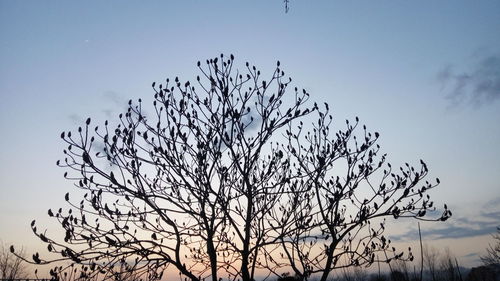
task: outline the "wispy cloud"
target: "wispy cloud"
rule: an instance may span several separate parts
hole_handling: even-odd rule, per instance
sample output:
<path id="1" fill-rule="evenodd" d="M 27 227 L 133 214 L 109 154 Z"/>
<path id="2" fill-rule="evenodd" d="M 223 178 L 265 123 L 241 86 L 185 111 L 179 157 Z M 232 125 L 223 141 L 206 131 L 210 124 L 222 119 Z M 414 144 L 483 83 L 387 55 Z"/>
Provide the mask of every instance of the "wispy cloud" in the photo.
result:
<path id="1" fill-rule="evenodd" d="M 484 203 L 482 208 L 472 213 L 465 211 L 465 209 L 458 206 L 452 208 L 454 215 L 445 223 L 436 223 L 435 227 L 422 229 L 422 236 L 426 239 L 436 240 L 437 239 L 454 239 L 471 237 L 485 235 L 494 233 L 499 225 L 500 227 L 500 205 L 493 205 L 500 200 L 500 197 Z M 418 230 L 416 227 L 412 227 L 403 234 L 396 237 L 390 237 L 395 241 L 403 241 L 418 240 Z"/>
<path id="2" fill-rule="evenodd" d="M 75 125 L 81 125 L 84 121 L 84 120 L 80 115 L 73 113 L 68 116 L 68 119 Z"/>
<path id="3" fill-rule="evenodd" d="M 107 100 L 118 106 L 122 106 L 126 105 L 126 101 L 127 102 L 123 96 L 118 93 L 110 90 L 103 93 L 103 97 Z"/>
<path id="4" fill-rule="evenodd" d="M 102 94 L 102 111 L 104 114 L 105 118 L 109 119 L 113 119 L 118 113 L 116 112 L 125 112 L 128 107 L 127 100 L 123 96 L 118 93 L 114 91 L 107 91 Z M 85 120 L 82 116 L 76 113 L 71 113 L 68 117 L 72 124 L 77 125 L 82 125 Z"/>
<path id="5" fill-rule="evenodd" d="M 127 110 L 125 109 L 129 106 L 127 106 L 127 102 L 125 98 L 117 92 L 109 90 L 103 93 L 103 98 L 106 103 L 107 103 L 109 108 L 105 108 L 101 110 L 105 114 L 106 118 L 110 119 L 114 117 L 114 115 L 117 115 L 117 111 Z"/>
<path id="6" fill-rule="evenodd" d="M 477 222 L 470 226 L 463 226 L 455 225 L 450 223 L 447 227 L 438 229 L 431 229 L 422 231 L 422 235 L 428 239 L 434 240 L 439 239 L 452 239 L 472 237 L 485 235 L 493 233 L 498 225 L 498 223 L 494 222 Z M 411 238 L 417 239 L 417 235 Z"/>
<path id="7" fill-rule="evenodd" d="M 483 211 L 482 216 L 486 218 L 490 218 L 496 220 L 498 220 L 500 225 L 500 211 L 492 211 L 488 212 L 484 212 Z"/>
<path id="8" fill-rule="evenodd" d="M 485 206 L 487 209 L 498 208 L 499 205 L 500 207 L 500 197 L 497 198 L 493 199 L 492 199 L 487 202 L 486 202 Z M 498 217 L 496 218 L 500 218 L 500 217 Z"/>
<path id="9" fill-rule="evenodd" d="M 485 55 L 484 54 L 474 56 L 474 61 L 471 67 L 465 69 L 461 69 L 451 65 L 447 65 L 435 76 L 442 86 L 442 90 L 447 93 L 447 98 L 453 106 L 464 104 L 471 104 L 474 106 L 481 106 L 488 103 L 495 102 L 500 98 L 500 55 Z"/>
<path id="10" fill-rule="evenodd" d="M 479 253 L 477 252 L 472 252 L 474 253 L 469 253 L 469 254 L 462 256 L 465 257 L 474 257 L 479 255 Z"/>

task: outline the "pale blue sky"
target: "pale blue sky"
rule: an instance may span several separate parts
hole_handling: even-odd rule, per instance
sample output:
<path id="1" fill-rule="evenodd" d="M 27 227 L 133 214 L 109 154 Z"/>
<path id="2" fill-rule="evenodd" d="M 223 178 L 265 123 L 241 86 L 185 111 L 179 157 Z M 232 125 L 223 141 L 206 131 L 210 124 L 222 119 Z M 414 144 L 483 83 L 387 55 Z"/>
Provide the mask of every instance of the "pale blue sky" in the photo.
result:
<path id="1" fill-rule="evenodd" d="M 416 163 L 421 158 L 427 161 L 433 177 L 440 177 L 442 184 L 433 194 L 436 202 L 447 202 L 455 216 L 448 224 L 424 225 L 429 238 L 446 238 L 441 233 L 453 233 L 441 244 L 452 247 L 466 263 L 473 264 L 477 256 L 467 254 L 482 252 L 488 241 L 484 233 L 493 232 L 500 221 L 500 18 L 500 1 L 317 1 L 291 0 L 290 12 L 285 14 L 282 0 L 240 1 L 219 0 L 205 1 L 8 1 L 0 0 L 0 240 L 24 244 L 29 249 L 37 249 L 39 244 L 30 232 L 29 223 L 34 218 L 45 223 L 47 209 L 62 206 L 62 195 L 73 186 L 62 178 L 63 170 L 55 167 L 55 160 L 62 158 L 63 143 L 59 139 L 60 131 L 77 128 L 78 120 L 90 116 L 97 122 L 118 114 L 129 98 L 152 99 L 151 82 L 177 76 L 192 80 L 196 74 L 196 61 L 216 56 L 221 53 L 234 54 L 240 66 L 249 61 L 267 72 L 280 60 L 284 69 L 294 80 L 294 84 L 309 91 L 313 100 L 329 102 L 338 121 L 357 116 L 373 130 L 381 132 L 381 146 L 393 164 Z M 399 233 L 411 240 L 413 229 L 400 229 Z"/>

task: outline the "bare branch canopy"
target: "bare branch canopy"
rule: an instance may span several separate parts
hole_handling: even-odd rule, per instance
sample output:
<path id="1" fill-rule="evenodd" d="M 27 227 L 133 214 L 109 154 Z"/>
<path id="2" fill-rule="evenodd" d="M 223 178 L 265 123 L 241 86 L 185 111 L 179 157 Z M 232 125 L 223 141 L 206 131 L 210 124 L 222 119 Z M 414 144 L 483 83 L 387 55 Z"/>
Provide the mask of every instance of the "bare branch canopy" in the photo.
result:
<path id="1" fill-rule="evenodd" d="M 392 247 L 390 239 L 384 235 L 387 219 L 407 218 L 444 221 L 452 214 L 446 207 L 439 218 L 429 218 L 427 211 L 436 209 L 428 194 L 440 181 L 428 181 L 428 167 L 422 160 L 416 168 L 408 164 L 400 168 L 391 167 L 378 145 L 379 133 L 370 131 L 357 119 L 340 123 L 332 117 L 330 105 L 314 103 L 307 91 L 292 87 L 279 62 L 267 78 L 254 66 L 236 67 L 233 56 L 222 56 L 198 63 L 199 75 L 194 82 L 183 82 L 178 78 L 159 84 L 153 83 L 154 98 L 151 106 L 144 105 L 141 99 L 129 102 L 128 110 L 116 119 L 94 127 L 90 118 L 75 131 L 62 133 L 61 138 L 66 144 L 64 159 L 56 163 L 66 170 L 65 177 L 83 191 L 83 199 L 65 194 L 69 209 L 49 209 L 48 215 L 58 221 L 64 234 L 61 240 L 48 231 L 40 231 L 33 220 L 32 230 L 46 245 L 50 255 L 35 253 L 31 262 L 38 264 L 56 263 L 50 274 L 58 281 L 68 271 L 78 272 L 77 277 L 90 278 L 99 275 L 108 279 L 118 278 L 117 272 L 133 272 L 137 278 L 153 280 L 174 272 L 191 281 L 228 279 L 248 281 L 263 277 L 277 278 L 287 272 L 304 281 L 314 275 L 324 281 L 338 268 L 373 264 L 379 261 L 412 259 L 411 251 L 400 251 Z M 59 266 L 62 261 L 70 265 Z"/>

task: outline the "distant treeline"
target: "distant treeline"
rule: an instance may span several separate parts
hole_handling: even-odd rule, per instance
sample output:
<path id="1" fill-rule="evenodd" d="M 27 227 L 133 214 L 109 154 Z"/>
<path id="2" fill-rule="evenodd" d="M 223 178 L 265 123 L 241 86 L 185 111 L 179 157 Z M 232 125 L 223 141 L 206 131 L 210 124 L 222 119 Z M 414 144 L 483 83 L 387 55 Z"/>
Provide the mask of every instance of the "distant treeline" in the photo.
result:
<path id="1" fill-rule="evenodd" d="M 335 277 L 328 279 L 331 281 L 500 281 L 500 264 L 492 264 L 469 268 L 463 267 L 458 265 L 455 260 L 449 259 L 447 263 L 443 260 L 437 263 L 433 269 L 424 271 L 420 274 L 420 268 L 411 266 L 400 263 L 391 265 L 391 271 L 386 271 L 375 273 L 366 269 L 361 267 L 347 268 L 338 272 Z M 287 277 L 278 278 L 277 281 L 303 281 L 299 278 L 291 276 L 285 276 Z M 307 281 L 316 281 L 320 279 L 313 276 Z"/>
<path id="2" fill-rule="evenodd" d="M 23 278 L 21 279 L 0 279 L 0 281 L 49 281 L 52 279 L 37 279 L 27 278 Z"/>

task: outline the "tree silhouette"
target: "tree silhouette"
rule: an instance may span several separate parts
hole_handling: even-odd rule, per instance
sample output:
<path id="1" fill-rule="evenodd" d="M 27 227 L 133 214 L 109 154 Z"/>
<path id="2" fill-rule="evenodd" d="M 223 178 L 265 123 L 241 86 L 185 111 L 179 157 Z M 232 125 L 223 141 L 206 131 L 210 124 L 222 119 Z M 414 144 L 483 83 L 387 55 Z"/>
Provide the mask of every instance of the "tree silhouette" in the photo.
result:
<path id="1" fill-rule="evenodd" d="M 18 256 L 13 255 L 1 240 L 0 242 L 0 279 L 19 279 L 26 278 L 28 275 L 27 265 L 22 261 L 25 255 L 23 249 L 18 252 Z"/>
<path id="2" fill-rule="evenodd" d="M 303 132 L 303 126 L 299 124 L 297 133 L 287 132 L 287 161 L 294 162 L 293 169 L 296 179 L 291 185 L 292 192 L 287 193 L 290 199 L 278 207 L 289 220 L 279 224 L 281 232 L 279 237 L 284 255 L 297 275 L 304 277 L 314 274 L 321 274 L 321 280 L 325 281 L 333 269 L 352 265 L 359 266 L 381 261 L 376 254 L 384 252 L 383 261 L 389 261 L 393 259 L 413 259 L 411 252 L 405 257 L 390 246 L 390 240 L 383 235 L 385 228 L 385 218 L 397 219 L 403 217 L 427 220 L 425 216 L 428 209 L 433 208 L 433 204 L 426 192 L 438 185 L 421 181 L 429 173 L 426 165 L 421 159 L 420 167 L 416 169 L 407 164 L 396 172 L 389 163 L 384 167 L 386 154 L 377 159 L 380 147 L 375 144 L 379 136 L 377 132 L 369 133 L 364 125 L 360 137 L 354 133 L 359 124 L 357 116 L 354 125 L 347 121 L 345 129 L 332 132 L 332 116 L 328 114 L 329 105 L 325 104 L 326 112 L 318 111 L 319 117 L 307 132 Z M 446 220 L 451 214 L 446 205 L 443 214 L 438 220 Z M 392 255 L 387 256 L 388 250 Z"/>
<path id="3" fill-rule="evenodd" d="M 485 250 L 487 251 L 485 255 L 481 255 L 480 258 L 484 265 L 500 265 L 500 227 L 497 227 L 497 233 L 492 235 L 495 241 L 496 242 L 492 245 L 490 244 L 488 248 Z"/>
<path id="4" fill-rule="evenodd" d="M 395 218 L 407 217 L 425 219 L 426 210 L 435 209 L 426 192 L 438 184 L 422 183 L 428 172 L 425 162 L 417 169 L 407 165 L 397 173 L 385 161 L 385 155 L 379 156 L 378 133 L 369 133 L 365 126 L 358 134 L 359 120 L 334 130 L 328 104 L 309 103 L 309 94 L 296 88 L 289 91 L 291 79 L 287 79 L 278 62 L 269 80 L 262 80 L 260 71 L 247 63 L 245 71 L 235 70 L 234 57 L 222 56 L 197 64 L 201 74 L 196 83 L 165 80 L 164 84 L 152 85 L 155 92 L 152 108 L 146 114 L 141 100 L 129 102 L 128 110 L 120 116 L 115 126 L 106 121 L 103 127 L 91 128 L 91 118 L 76 133 L 63 132 L 60 137 L 69 145 L 64 151 L 65 159 L 56 163 L 68 170 L 64 176 L 85 192 L 81 201 L 72 201 L 68 192 L 64 197 L 72 207 L 68 210 L 48 211 L 48 215 L 58 220 L 65 232 L 63 241 L 38 231 L 33 220 L 32 230 L 46 244 L 50 252 L 60 254 L 61 258 L 42 258 L 37 252 L 33 257 L 33 263 L 48 263 L 68 260 L 81 266 L 81 277 L 88 278 L 99 274 L 112 279 L 118 269 L 132 272 L 149 280 L 161 278 L 168 266 L 188 280 L 217 280 L 222 277 L 232 280 L 252 281 L 260 274 L 279 276 L 286 270 L 292 270 L 297 279 L 306 279 L 314 273 L 324 281 L 335 268 L 370 264 L 382 260 L 412 258 L 390 247 L 390 240 L 383 236 L 386 217 Z M 66 269 L 57 266 L 51 273 L 55 278 Z M 446 208 L 439 220 L 445 220 L 452 214 Z M 384 252 L 383 259 L 375 254 Z"/>

